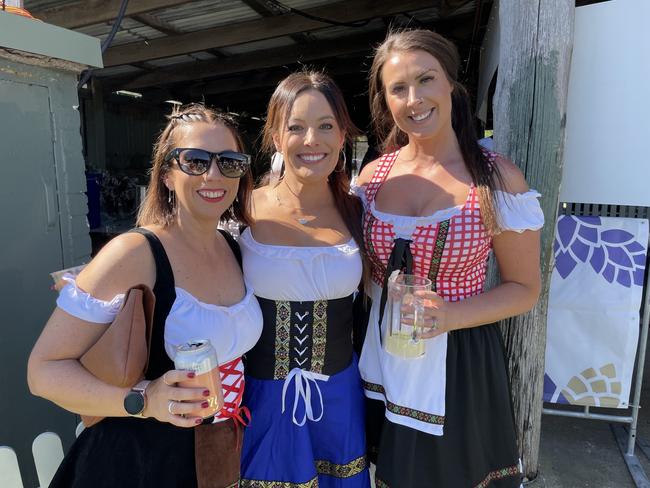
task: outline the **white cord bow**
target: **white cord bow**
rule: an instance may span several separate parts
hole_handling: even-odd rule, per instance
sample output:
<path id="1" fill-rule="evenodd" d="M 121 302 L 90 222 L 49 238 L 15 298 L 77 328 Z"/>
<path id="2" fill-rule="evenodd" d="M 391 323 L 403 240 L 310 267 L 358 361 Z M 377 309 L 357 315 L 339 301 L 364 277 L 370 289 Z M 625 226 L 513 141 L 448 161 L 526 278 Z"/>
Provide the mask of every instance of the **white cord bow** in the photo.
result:
<path id="1" fill-rule="evenodd" d="M 303 426 L 307 420 L 316 422 L 320 421 L 324 413 L 322 393 L 317 381 L 323 381 L 325 382 L 329 380 L 329 376 L 297 368 L 295 368 L 290 371 L 285 380 L 282 393 L 282 413 L 285 413 L 285 402 L 286 392 L 291 381 L 294 380 L 295 388 L 294 402 L 292 416 L 293 423 L 299 426 Z M 312 382 L 318 395 L 320 404 L 320 415 L 315 419 L 311 403 L 311 386 Z M 296 412 L 301 397 L 305 405 L 305 412 L 303 418 L 299 421 L 296 417 Z"/>

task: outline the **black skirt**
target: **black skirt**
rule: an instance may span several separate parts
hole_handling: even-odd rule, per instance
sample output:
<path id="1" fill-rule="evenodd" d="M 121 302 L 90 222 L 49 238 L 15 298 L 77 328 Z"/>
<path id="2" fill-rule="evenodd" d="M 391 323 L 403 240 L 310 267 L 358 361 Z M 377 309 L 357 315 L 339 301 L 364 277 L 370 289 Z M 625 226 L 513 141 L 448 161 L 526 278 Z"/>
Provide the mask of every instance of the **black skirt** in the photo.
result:
<path id="1" fill-rule="evenodd" d="M 151 419 L 121 418 L 107 418 L 93 426 L 84 430 L 68 452 L 51 483 L 50 488 L 196 488 L 197 484 L 194 449 L 194 429 L 181 428 Z"/>
<path id="2" fill-rule="evenodd" d="M 385 420 L 383 401 L 368 400 L 368 413 L 367 438 L 370 459 L 377 464 L 376 477 L 377 488 L 486 488 L 518 488 L 521 482 L 512 406 L 503 345 L 498 327 L 493 324 L 450 332 L 448 336 L 444 436 L 435 436 Z"/>

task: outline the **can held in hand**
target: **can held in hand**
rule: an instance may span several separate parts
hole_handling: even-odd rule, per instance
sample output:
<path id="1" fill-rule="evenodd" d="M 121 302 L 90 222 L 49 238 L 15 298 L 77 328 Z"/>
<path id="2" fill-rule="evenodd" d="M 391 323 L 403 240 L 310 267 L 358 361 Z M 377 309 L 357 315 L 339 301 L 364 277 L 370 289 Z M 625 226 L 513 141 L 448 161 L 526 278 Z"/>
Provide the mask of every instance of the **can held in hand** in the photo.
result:
<path id="1" fill-rule="evenodd" d="M 208 339 L 197 339 L 177 346 L 174 361 L 176 370 L 195 371 L 195 378 L 177 383 L 182 387 L 205 388 L 209 390 L 210 396 L 207 400 L 209 403 L 209 407 L 201 410 L 200 416 L 207 418 L 212 416 L 219 412 L 223 406 L 224 402 L 218 360 L 215 348 L 212 345 Z"/>

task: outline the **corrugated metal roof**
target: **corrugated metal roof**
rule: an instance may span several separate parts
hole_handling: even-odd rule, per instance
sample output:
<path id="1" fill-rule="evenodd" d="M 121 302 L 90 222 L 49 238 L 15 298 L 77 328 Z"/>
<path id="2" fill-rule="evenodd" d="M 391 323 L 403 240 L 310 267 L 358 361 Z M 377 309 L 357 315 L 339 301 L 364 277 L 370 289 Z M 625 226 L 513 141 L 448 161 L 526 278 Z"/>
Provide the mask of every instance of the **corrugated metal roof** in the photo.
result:
<path id="1" fill-rule="evenodd" d="M 385 25 L 381 19 L 374 19 L 364 26 L 356 27 L 334 26 L 310 32 L 310 36 L 315 39 L 322 40 L 344 38 L 353 35 L 362 34 L 365 32 L 370 32 L 383 29 Z"/>
<path id="2" fill-rule="evenodd" d="M 249 7 L 237 0 L 202 0 L 184 4 L 179 6 L 156 11 L 155 16 L 161 20 L 169 23 L 178 29 L 189 32 L 207 29 L 218 26 L 242 22 L 250 20 L 259 19 L 261 16 Z"/>
<path id="3" fill-rule="evenodd" d="M 37 11 L 47 9 L 52 7 L 56 7 L 63 6 L 71 4 L 78 3 L 79 0 L 24 0 L 24 8 L 30 11 Z"/>
<path id="4" fill-rule="evenodd" d="M 264 18 L 241 0 L 196 0 L 172 7 L 151 11 L 147 14 L 181 33 L 195 33 L 200 37 L 201 31 L 221 26 L 233 26 L 236 30 L 237 24 Z M 319 41 L 344 42 L 345 38 L 368 32 L 382 32 L 385 28 L 384 20 L 377 18 L 360 27 L 331 25 L 305 34 L 306 39 Z M 127 16 L 122 22 L 120 28 L 111 45 L 115 46 L 169 37 L 166 33 Z M 297 45 L 295 39 L 289 36 L 280 37 L 219 48 L 219 52 L 228 55 L 238 55 L 287 46 Z M 409 15 L 398 15 L 394 18 L 397 25 L 414 26 L 440 19 L 440 1 L 430 0 L 431 7 L 409 12 L 417 20 L 409 20 Z M 155 60 L 148 60 L 147 64 L 157 67 L 164 67 L 201 60 L 216 59 L 212 53 L 203 51 Z M 339 2 L 341 0 L 278 0 L 282 5 L 303 11 Z M 78 3 L 81 0 L 25 0 L 25 7 L 36 11 Z M 105 40 L 112 28 L 112 21 L 81 27 L 74 30 Z M 447 5 L 459 5 L 455 10 L 448 10 L 444 13 L 450 17 L 474 12 L 476 0 L 448 0 Z M 139 72 L 139 69 L 127 66 L 122 66 L 98 71 L 97 75 L 108 76 Z M 281 11 L 272 7 L 272 2 L 267 2 L 273 11 Z"/>
<path id="5" fill-rule="evenodd" d="M 295 9 L 302 10 L 306 10 L 330 3 L 334 3 L 340 0 L 279 0 L 279 3 Z"/>
<path id="6" fill-rule="evenodd" d="M 159 31 L 127 17 L 123 19 L 119 30 L 112 41 L 111 46 L 165 37 L 165 34 Z M 75 29 L 77 31 L 92 36 L 97 37 L 104 41 L 112 29 L 112 23 L 104 22 L 106 23 L 96 24 Z"/>

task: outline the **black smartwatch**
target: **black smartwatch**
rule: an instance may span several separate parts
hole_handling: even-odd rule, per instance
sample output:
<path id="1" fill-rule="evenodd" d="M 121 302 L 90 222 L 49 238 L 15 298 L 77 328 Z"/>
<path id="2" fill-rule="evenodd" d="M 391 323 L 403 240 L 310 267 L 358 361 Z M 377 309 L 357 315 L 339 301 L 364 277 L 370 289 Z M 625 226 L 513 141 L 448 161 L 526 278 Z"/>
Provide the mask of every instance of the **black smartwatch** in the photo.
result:
<path id="1" fill-rule="evenodd" d="M 146 405 L 146 389 L 150 382 L 151 381 L 144 380 L 132 387 L 129 393 L 125 396 L 123 404 L 126 412 L 131 416 L 141 417 Z"/>

